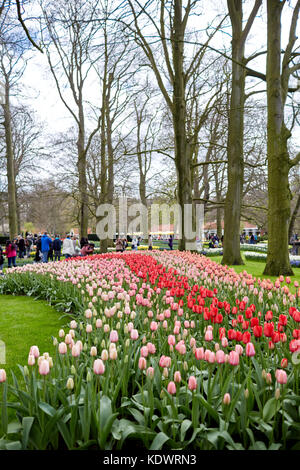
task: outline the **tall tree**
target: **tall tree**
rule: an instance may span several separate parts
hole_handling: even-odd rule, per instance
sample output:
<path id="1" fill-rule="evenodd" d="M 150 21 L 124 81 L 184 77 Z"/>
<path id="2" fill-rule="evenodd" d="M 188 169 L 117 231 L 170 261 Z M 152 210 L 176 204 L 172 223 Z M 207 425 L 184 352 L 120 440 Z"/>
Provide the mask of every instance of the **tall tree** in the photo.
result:
<path id="1" fill-rule="evenodd" d="M 300 163 L 300 151 L 293 160 L 289 156 L 288 143 L 291 133 L 287 127 L 285 121 L 284 111 L 289 89 L 289 78 L 300 69 L 300 63 L 293 64 L 294 55 L 293 50 L 297 39 L 296 31 L 300 5 L 300 0 L 296 2 L 291 19 L 288 42 L 281 59 L 281 16 L 285 1 L 277 0 L 267 0 L 267 67 L 266 71 L 268 116 L 267 126 L 268 130 L 267 141 L 268 169 L 268 251 L 264 275 L 292 275 L 293 271 L 290 264 L 288 246 L 288 232 L 290 217 L 290 206 L 291 194 L 289 184 L 289 173 L 292 167 Z"/>
<path id="2" fill-rule="evenodd" d="M 245 26 L 243 30 L 243 4 L 242 0 L 227 0 L 227 2 L 232 28 L 232 80 L 230 106 L 228 124 L 228 140 L 227 145 L 228 167 L 228 186 L 224 211 L 224 230 L 223 253 L 222 264 L 237 265 L 244 264 L 240 252 L 240 224 L 243 186 L 244 172 L 243 139 L 244 137 L 244 113 L 245 91 L 245 80 L 246 74 L 244 53 L 246 40 L 258 11 L 263 0 L 256 0 Z"/>
<path id="3" fill-rule="evenodd" d="M 210 41 L 222 23 L 215 27 L 211 25 L 211 29 L 207 31 L 207 38 L 204 44 L 200 45 L 195 49 L 192 57 L 187 58 L 185 43 L 187 39 L 187 25 L 197 3 L 197 0 L 189 0 L 185 3 L 181 0 L 175 0 L 171 2 L 164 0 L 150 0 L 145 3 L 138 0 L 127 0 L 133 18 L 132 22 L 128 21 L 128 11 L 124 14 L 126 21 L 120 19 L 141 48 L 155 77 L 160 90 L 172 117 L 174 140 L 174 158 L 177 175 L 177 197 L 181 210 L 181 227 L 182 235 L 179 241 L 179 249 L 188 249 L 195 246 L 195 236 L 191 239 L 186 238 L 186 226 L 191 224 L 184 215 L 186 206 L 193 206 L 193 187 L 191 167 L 191 160 L 193 152 L 193 144 L 190 140 L 186 127 L 187 112 L 186 89 L 202 60 Z M 151 43 L 144 28 L 150 25 L 156 35 L 159 46 L 158 51 Z"/>
<path id="4" fill-rule="evenodd" d="M 86 124 L 85 95 L 88 75 L 95 63 L 99 60 L 102 53 L 95 52 L 94 40 L 98 29 L 98 24 L 95 20 L 98 2 L 92 5 L 82 0 L 71 1 L 63 0 L 59 4 L 47 2 L 46 6 L 42 6 L 44 19 L 47 30 L 44 34 L 43 42 L 51 72 L 53 76 L 61 100 L 77 124 L 77 159 L 78 181 L 80 200 L 79 216 L 80 224 L 80 237 L 86 237 L 88 232 L 88 198 L 86 174 L 87 160 L 87 153 L 93 138 L 100 128 L 101 124 L 101 113 L 98 113 L 97 122 L 93 130 L 88 133 Z M 64 91 L 66 81 L 73 100 L 70 102 Z M 64 30 L 67 30 L 67 37 Z"/>

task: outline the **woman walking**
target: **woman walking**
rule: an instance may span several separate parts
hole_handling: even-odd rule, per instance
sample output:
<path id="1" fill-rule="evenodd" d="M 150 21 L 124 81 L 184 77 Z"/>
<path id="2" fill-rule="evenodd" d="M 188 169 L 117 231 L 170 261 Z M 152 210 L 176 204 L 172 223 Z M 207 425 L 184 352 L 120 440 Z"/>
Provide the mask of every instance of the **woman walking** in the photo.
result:
<path id="1" fill-rule="evenodd" d="M 10 268 L 13 264 L 13 267 L 17 267 L 16 266 L 17 246 L 14 239 L 12 243 L 10 240 L 7 240 L 6 245 L 5 255 L 6 255 L 8 262 L 8 268 Z"/>

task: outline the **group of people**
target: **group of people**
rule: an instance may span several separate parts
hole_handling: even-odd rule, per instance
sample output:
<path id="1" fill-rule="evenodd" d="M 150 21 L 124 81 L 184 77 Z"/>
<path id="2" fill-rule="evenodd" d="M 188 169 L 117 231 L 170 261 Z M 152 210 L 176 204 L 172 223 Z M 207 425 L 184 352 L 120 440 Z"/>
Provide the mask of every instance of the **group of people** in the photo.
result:
<path id="1" fill-rule="evenodd" d="M 208 238 L 209 244 L 209 248 L 219 248 L 220 244 L 223 243 L 223 234 L 220 240 L 217 234 L 210 234 Z"/>
<path id="2" fill-rule="evenodd" d="M 120 238 L 120 237 L 116 239 L 115 246 L 117 252 L 121 252 L 125 251 L 128 246 L 128 242 L 126 238 Z M 131 242 L 131 249 L 133 250 L 137 250 L 140 245 L 142 241 L 142 237 L 138 236 L 140 237 L 133 236 Z M 148 237 L 148 249 L 151 251 L 153 248 L 153 239 L 151 234 L 149 234 Z M 173 250 L 173 235 L 170 235 L 168 242 L 168 247 L 169 245 L 170 250 Z"/>
<path id="3" fill-rule="evenodd" d="M 244 233 L 240 235 L 240 243 L 242 244 L 246 243 L 247 244 L 257 244 L 258 242 L 258 237 L 256 233 L 254 234 L 252 233 L 248 235 Z"/>
<path id="4" fill-rule="evenodd" d="M 86 256 L 94 253 L 94 244 L 90 243 L 87 238 L 82 237 L 79 242 L 79 237 L 68 234 L 63 240 L 57 235 L 50 237 L 46 231 L 43 235 L 36 235 L 27 234 L 25 239 L 21 236 L 14 239 L 6 241 L 5 249 L 4 251 L 0 245 L 0 272 L 3 272 L 4 260 L 4 255 L 7 259 L 8 267 L 16 266 L 17 255 L 21 258 L 30 257 L 34 246 L 36 247 L 34 262 L 42 262 L 47 263 L 49 260 L 54 261 L 59 261 L 63 255 L 67 258 L 78 256 Z"/>

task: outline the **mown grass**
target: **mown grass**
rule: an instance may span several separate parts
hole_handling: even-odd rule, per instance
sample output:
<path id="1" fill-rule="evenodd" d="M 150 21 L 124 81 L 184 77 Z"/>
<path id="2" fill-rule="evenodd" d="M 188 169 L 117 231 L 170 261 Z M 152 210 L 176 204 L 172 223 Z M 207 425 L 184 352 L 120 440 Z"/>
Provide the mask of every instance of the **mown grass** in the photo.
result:
<path id="1" fill-rule="evenodd" d="M 0 295 L 0 340 L 5 343 L 6 353 L 6 364 L 0 364 L 0 367 L 17 371 L 16 364 L 26 365 L 27 362 L 29 350 L 32 345 L 37 345 L 41 353 L 45 352 L 54 353 L 55 349 L 52 343 L 51 336 L 57 336 L 59 329 L 67 323 L 66 317 L 60 319 L 61 315 L 44 301 L 39 300 L 35 300 L 29 297 L 20 296 Z"/>
<path id="2" fill-rule="evenodd" d="M 254 277 L 259 278 L 269 279 L 274 282 L 277 278 L 277 276 L 272 276 L 262 275 L 265 267 L 265 263 L 257 261 L 247 260 L 242 256 L 245 264 L 240 266 L 228 266 L 234 269 L 237 273 L 243 272 L 244 270 L 253 275 Z M 291 278 L 291 291 L 295 290 L 293 286 L 294 281 L 298 281 L 300 285 L 300 268 L 293 267 L 294 276 L 290 276 Z M 209 258 L 221 264 L 222 256 L 214 256 Z"/>
<path id="3" fill-rule="evenodd" d="M 27 364 L 29 350 L 32 345 L 38 345 L 41 354 L 47 351 L 50 355 L 55 354 L 55 348 L 53 345 L 52 336 L 58 336 L 59 329 L 67 325 L 68 317 L 60 318 L 62 314 L 58 312 L 44 301 L 24 296 L 0 295 L 0 341 L 5 342 L 5 363 L 0 363 L 0 367 L 6 370 L 8 383 L 13 383 L 12 378 L 11 371 L 13 371 L 19 381 L 23 379 L 18 364 L 23 365 Z M 9 408 L 8 413 L 9 421 L 15 420 L 15 414 L 13 410 Z M 9 394 L 8 401 L 15 401 L 15 398 Z"/>

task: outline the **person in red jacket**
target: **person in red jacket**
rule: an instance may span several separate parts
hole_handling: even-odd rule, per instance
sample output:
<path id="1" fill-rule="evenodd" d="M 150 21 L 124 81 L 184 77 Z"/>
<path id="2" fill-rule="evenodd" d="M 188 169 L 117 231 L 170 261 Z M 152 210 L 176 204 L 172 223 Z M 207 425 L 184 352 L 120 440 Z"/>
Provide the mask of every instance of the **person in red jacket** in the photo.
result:
<path id="1" fill-rule="evenodd" d="M 8 260 L 8 265 L 9 269 L 12 265 L 15 267 L 16 267 L 17 246 L 14 239 L 12 243 L 10 240 L 7 240 L 5 254 Z"/>

